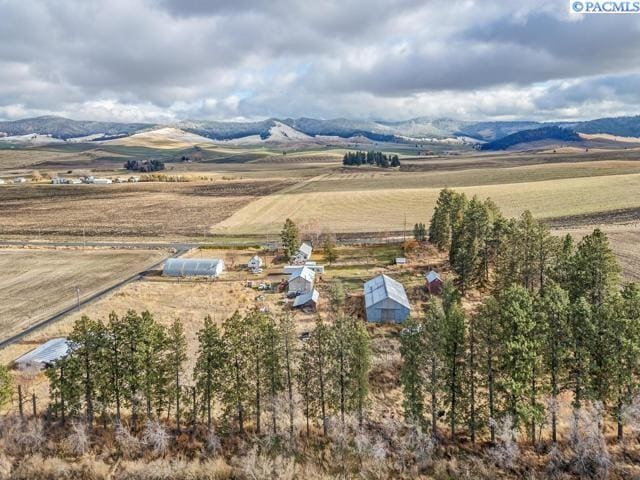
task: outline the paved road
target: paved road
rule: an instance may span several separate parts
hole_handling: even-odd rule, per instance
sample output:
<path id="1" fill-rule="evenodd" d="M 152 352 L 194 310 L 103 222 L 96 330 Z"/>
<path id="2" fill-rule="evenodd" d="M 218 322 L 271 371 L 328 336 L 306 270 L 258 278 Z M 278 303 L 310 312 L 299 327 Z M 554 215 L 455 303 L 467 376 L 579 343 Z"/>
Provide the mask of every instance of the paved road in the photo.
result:
<path id="1" fill-rule="evenodd" d="M 183 255 L 189 248 L 177 248 L 177 245 L 172 245 L 173 248 L 176 248 L 176 252 L 149 267 L 145 271 L 139 272 L 115 284 L 103 289 L 80 301 L 79 306 L 82 307 L 101 298 L 106 295 L 118 289 L 123 286 L 140 279 L 150 270 L 157 268 L 165 262 L 167 258 L 174 258 Z M 22 332 L 0 342 L 0 350 L 18 341 L 28 335 L 59 320 L 68 314 L 78 309 L 78 303 L 62 310 L 55 314 L 30 326 Z M 0 245 L 7 245 L 4 243 L 0 243 Z"/>
<path id="2" fill-rule="evenodd" d="M 103 247 L 112 248 L 135 249 L 169 249 L 174 248 L 178 251 L 184 251 L 202 245 L 198 243 L 160 242 L 124 242 L 78 241 L 50 241 L 28 240 L 0 240 L 0 246 L 16 246 L 21 247 L 30 246 L 53 247 Z"/>

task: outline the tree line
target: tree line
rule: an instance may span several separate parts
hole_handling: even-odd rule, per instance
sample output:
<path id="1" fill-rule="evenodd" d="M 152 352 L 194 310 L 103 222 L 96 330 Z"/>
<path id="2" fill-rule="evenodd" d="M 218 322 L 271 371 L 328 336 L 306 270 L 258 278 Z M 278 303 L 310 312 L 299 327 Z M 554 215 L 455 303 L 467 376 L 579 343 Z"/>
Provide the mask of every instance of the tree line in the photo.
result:
<path id="1" fill-rule="evenodd" d="M 400 167 L 400 161 L 398 155 L 394 154 L 390 154 L 388 155 L 378 151 L 357 151 L 355 152 L 345 152 L 343 159 L 343 165 L 348 166 L 373 165 L 384 168 L 395 167 Z"/>
<path id="2" fill-rule="evenodd" d="M 156 321 L 150 312 L 129 311 L 121 317 L 112 312 L 107 323 L 84 316 L 77 321 L 70 336 L 71 353 L 45 370 L 50 386 L 49 415 L 65 424 L 71 419 L 81 419 L 90 430 L 96 423 L 117 428 L 126 416 L 133 431 L 145 420 L 172 420 L 178 433 L 187 426 L 206 425 L 209 430 L 216 426 L 218 431 L 243 434 L 249 429 L 256 434 L 268 434 L 294 440 L 294 410 L 305 415 L 307 436 L 311 434 L 312 425 L 317 423 L 327 435 L 329 416 L 356 415 L 362 422 L 368 394 L 368 374 L 370 362 L 369 336 L 362 323 L 340 315 L 330 324 L 318 320 L 313 331 L 301 341 L 295 334 L 292 319 L 286 315 L 278 318 L 256 311 L 243 315 L 236 312 L 219 326 L 208 316 L 197 335 L 198 349 L 193 371 L 186 372 L 188 346 L 182 323 L 177 319 L 167 328 Z M 288 417 L 287 431 L 280 432 L 279 415 Z"/>
<path id="3" fill-rule="evenodd" d="M 640 393 L 640 287 L 636 282 L 620 286 L 620 268 L 604 233 L 597 229 L 576 243 L 569 235 L 562 238 L 553 237 L 545 224 L 526 212 L 516 219 L 505 219 L 491 200 L 468 199 L 463 195 L 445 188 L 438 199 L 429 228 L 429 240 L 441 249 L 447 250 L 456 280 L 445 282 L 442 297 L 429 300 L 423 317 L 412 321 L 401 333 L 403 403 L 406 419 L 437 432 L 437 421 L 444 416 L 453 440 L 464 430 L 474 442 L 481 431 L 489 433 L 492 443 L 496 441 L 496 422 L 507 419 L 535 443 L 543 427 L 548 426 L 554 445 L 558 440 L 558 408 L 560 396 L 570 396 L 575 418 L 587 403 L 597 403 L 616 422 L 618 441 L 623 439 L 626 409 Z M 486 291 L 487 295 L 472 313 L 462 307 L 461 296 L 473 286 Z"/>

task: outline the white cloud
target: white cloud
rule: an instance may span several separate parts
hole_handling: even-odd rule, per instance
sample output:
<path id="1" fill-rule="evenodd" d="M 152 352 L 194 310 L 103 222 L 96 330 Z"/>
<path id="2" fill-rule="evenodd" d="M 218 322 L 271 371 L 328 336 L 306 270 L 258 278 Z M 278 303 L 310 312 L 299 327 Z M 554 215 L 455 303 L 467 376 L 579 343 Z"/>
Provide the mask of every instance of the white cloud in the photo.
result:
<path id="1" fill-rule="evenodd" d="M 553 0 L 428 0 L 328 0 L 313 5 L 301 0 L 208 0 L 63 0 L 53 3 L 42 0 L 0 0 L 0 118 L 15 118 L 46 113 L 81 118 L 130 121 L 169 121 L 186 118 L 263 118 L 271 116 L 301 116 L 400 119 L 416 116 L 484 118 L 583 118 L 620 113 L 636 113 L 640 102 L 634 83 L 640 78 L 640 52 L 636 47 L 640 24 L 634 15 L 577 17 L 568 13 L 567 4 Z"/>

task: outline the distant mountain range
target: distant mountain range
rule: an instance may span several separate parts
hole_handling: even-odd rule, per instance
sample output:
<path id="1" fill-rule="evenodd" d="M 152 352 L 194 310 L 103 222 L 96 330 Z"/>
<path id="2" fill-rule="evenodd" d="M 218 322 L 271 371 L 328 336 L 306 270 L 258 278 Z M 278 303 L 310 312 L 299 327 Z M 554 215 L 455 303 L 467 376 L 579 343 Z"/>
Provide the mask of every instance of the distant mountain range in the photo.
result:
<path id="1" fill-rule="evenodd" d="M 447 118 L 435 119 L 423 117 L 394 122 L 353 120 L 344 118 L 325 120 L 309 118 L 270 119 L 251 122 L 228 122 L 193 120 L 181 121 L 171 124 L 127 123 L 87 121 L 77 121 L 55 116 L 45 116 L 12 121 L 0 121 L 0 140 L 19 143 L 103 142 L 134 136 L 140 137 L 146 132 L 163 131 L 181 132 L 193 142 L 200 138 L 204 142 L 265 143 L 302 143 L 318 141 L 322 139 L 353 139 L 376 142 L 433 142 L 455 139 L 462 143 L 482 144 L 481 149 L 507 149 L 519 144 L 547 139 L 570 142 L 581 141 L 577 133 L 594 134 L 604 134 L 623 137 L 640 137 L 640 116 L 607 118 L 577 122 L 492 121 L 486 122 L 461 121 Z"/>

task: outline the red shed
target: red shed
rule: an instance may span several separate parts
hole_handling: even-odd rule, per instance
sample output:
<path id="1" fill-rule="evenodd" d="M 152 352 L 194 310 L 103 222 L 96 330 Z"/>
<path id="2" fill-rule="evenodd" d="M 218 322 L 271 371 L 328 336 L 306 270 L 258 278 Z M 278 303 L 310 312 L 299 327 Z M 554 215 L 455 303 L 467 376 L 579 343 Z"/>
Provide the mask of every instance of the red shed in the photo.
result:
<path id="1" fill-rule="evenodd" d="M 442 293 L 443 282 L 439 274 L 435 270 L 430 270 L 426 276 L 427 285 L 427 289 L 431 295 L 438 295 Z"/>

